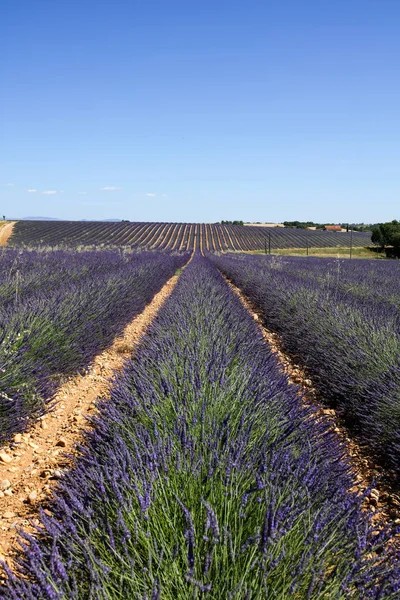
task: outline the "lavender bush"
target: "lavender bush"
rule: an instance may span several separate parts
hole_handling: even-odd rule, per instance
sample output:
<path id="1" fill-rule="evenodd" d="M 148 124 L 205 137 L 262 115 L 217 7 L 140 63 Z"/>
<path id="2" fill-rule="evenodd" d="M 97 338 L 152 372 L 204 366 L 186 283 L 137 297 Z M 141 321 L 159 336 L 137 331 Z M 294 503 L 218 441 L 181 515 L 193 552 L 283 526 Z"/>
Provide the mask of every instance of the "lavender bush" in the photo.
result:
<path id="1" fill-rule="evenodd" d="M 25 427 L 29 419 L 42 414 L 62 376 L 72 374 L 88 365 L 95 355 L 109 345 L 131 319 L 140 312 L 173 273 L 187 260 L 188 256 L 176 256 L 151 253 L 125 255 L 116 251 L 79 253 L 70 251 L 44 252 L 6 250 L 1 251 L 0 300 L 0 445 Z"/>
<path id="2" fill-rule="evenodd" d="M 7 600 L 114 599 L 118 598 L 186 600 L 190 598 L 245 599 L 396 599 L 400 588 L 399 556 L 387 542 L 390 531 L 374 529 L 369 516 L 360 510 L 361 499 L 348 491 L 354 482 L 340 445 L 324 421 L 317 419 L 279 369 L 254 322 L 214 268 L 202 258 L 193 259 L 123 374 L 116 379 L 111 401 L 103 401 L 74 468 L 65 476 L 51 509 L 53 517 L 42 513 L 44 528 L 35 539 L 25 534 L 26 552 L 20 559 L 20 576 L 10 573 L 1 596 Z"/>

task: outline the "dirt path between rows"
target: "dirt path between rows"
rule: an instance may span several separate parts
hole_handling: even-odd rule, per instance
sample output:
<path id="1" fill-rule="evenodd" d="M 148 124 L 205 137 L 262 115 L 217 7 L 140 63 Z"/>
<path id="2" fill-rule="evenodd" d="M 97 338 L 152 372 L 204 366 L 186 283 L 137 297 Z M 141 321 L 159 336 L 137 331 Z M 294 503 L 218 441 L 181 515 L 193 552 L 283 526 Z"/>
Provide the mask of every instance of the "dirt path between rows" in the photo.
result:
<path id="1" fill-rule="evenodd" d="M 4 246 L 7 244 L 8 240 L 11 235 L 13 231 L 13 228 L 16 222 L 14 221 L 15 222 L 10 222 L 0 227 L 0 246 Z"/>
<path id="2" fill-rule="evenodd" d="M 400 525 L 400 496 L 391 489 L 387 482 L 390 478 L 385 470 L 374 462 L 371 456 L 355 441 L 334 409 L 324 407 L 318 392 L 302 367 L 294 362 L 291 357 L 284 352 L 282 342 L 278 334 L 272 332 L 263 325 L 263 318 L 261 313 L 247 298 L 238 287 L 237 287 L 224 276 L 226 282 L 255 320 L 264 338 L 271 349 L 277 356 L 281 370 L 288 376 L 289 382 L 298 386 L 303 400 L 315 408 L 317 417 L 329 420 L 331 428 L 343 443 L 353 471 L 355 484 L 351 491 L 362 493 L 369 489 L 368 495 L 362 507 L 366 510 L 376 513 L 375 522 L 383 526 L 390 522 Z"/>
<path id="3" fill-rule="evenodd" d="M 97 398 L 107 396 L 112 385 L 110 378 L 123 368 L 126 358 L 130 356 L 140 342 L 148 327 L 176 285 L 179 275 L 175 274 L 164 286 L 143 311 L 127 325 L 122 335 L 106 350 L 96 357 L 86 374 L 72 378 L 60 388 L 55 397 L 55 409 L 37 421 L 27 434 L 16 434 L 11 445 L 0 449 L 0 560 L 4 560 L 12 566 L 12 557 L 17 536 L 16 528 L 20 527 L 32 531 L 32 523 L 39 525 L 38 514 L 40 505 L 44 505 L 50 499 L 52 490 L 65 469 L 70 468 L 71 462 L 65 457 L 65 453 L 74 454 L 76 444 L 81 442 L 84 429 L 89 427 L 86 417 L 94 413 Z"/>

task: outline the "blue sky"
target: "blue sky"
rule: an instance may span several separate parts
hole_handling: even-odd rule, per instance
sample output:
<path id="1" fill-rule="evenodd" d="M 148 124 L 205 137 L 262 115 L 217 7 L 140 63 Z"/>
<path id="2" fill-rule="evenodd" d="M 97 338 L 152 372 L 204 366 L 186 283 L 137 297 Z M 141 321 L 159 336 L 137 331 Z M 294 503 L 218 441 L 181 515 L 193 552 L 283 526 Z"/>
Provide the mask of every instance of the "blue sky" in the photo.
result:
<path id="1" fill-rule="evenodd" d="M 400 4 L 399 0 L 265 0 L 261 1 L 189 0 L 93 1 L 5 0 L 0 11 L 0 213 L 16 217 L 38 215 L 75 219 L 127 218 L 131 220 L 209 222 L 232 218 L 248 221 L 316 220 L 323 221 L 375 222 L 399 218 L 400 178 Z"/>

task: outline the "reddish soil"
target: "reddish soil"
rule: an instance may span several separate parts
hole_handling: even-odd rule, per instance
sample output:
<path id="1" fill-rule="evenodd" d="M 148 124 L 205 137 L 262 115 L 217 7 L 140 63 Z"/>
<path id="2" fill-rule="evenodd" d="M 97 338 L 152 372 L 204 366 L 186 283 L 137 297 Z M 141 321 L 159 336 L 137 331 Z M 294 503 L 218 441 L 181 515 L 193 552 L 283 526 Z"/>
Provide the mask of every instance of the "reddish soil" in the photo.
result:
<path id="1" fill-rule="evenodd" d="M 26 434 L 17 434 L 11 446 L 0 448 L 0 560 L 5 560 L 12 566 L 13 545 L 16 541 L 17 535 L 16 528 L 21 527 L 27 530 L 32 530 L 31 521 L 39 525 L 38 516 L 39 506 L 45 506 L 63 470 L 71 466 L 71 461 L 66 458 L 66 453 L 74 455 L 77 443 L 81 442 L 84 429 L 89 427 L 86 417 L 92 415 L 96 409 L 96 401 L 99 396 L 107 397 L 112 385 L 111 378 L 123 368 L 126 358 L 131 356 L 152 321 L 177 283 L 178 275 L 174 275 L 164 286 L 142 313 L 132 320 L 125 329 L 121 337 L 117 338 L 109 348 L 97 356 L 85 374 L 74 377 L 61 386 L 55 397 L 55 406 L 52 412 L 38 420 Z"/>
<path id="2" fill-rule="evenodd" d="M 15 222 L 10 222 L 0 227 L 0 246 L 4 246 L 7 244 L 8 240 L 12 233 Z"/>

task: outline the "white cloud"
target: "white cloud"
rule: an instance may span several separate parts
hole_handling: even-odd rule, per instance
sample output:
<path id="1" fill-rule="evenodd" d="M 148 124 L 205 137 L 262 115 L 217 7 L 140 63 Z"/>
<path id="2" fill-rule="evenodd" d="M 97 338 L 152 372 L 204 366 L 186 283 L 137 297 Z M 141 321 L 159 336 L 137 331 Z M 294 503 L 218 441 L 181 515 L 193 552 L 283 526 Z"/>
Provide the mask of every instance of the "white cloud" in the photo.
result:
<path id="1" fill-rule="evenodd" d="M 162 197 L 167 197 L 167 194 L 162 194 Z"/>
<path id="2" fill-rule="evenodd" d="M 85 195 L 88 193 L 84 191 L 80 191 L 82 192 L 78 192 L 78 195 Z"/>
<path id="3" fill-rule="evenodd" d="M 38 191 L 35 189 L 28 189 L 27 192 L 30 193 L 35 193 Z"/>
<path id="4" fill-rule="evenodd" d="M 107 186 L 105 187 L 100 188 L 101 191 L 115 191 L 123 189 L 121 187 L 113 186 Z"/>
<path id="5" fill-rule="evenodd" d="M 16 185 L 13 183 L 8 183 L 7 186 L 9 187 L 13 187 Z"/>
<path id="6" fill-rule="evenodd" d="M 146 196 L 151 197 L 156 197 L 156 194 L 154 193 L 146 193 Z"/>
<path id="7" fill-rule="evenodd" d="M 57 191 L 55 190 L 45 190 L 47 191 L 43 191 L 42 194 L 47 195 L 52 195 L 57 194 Z"/>

